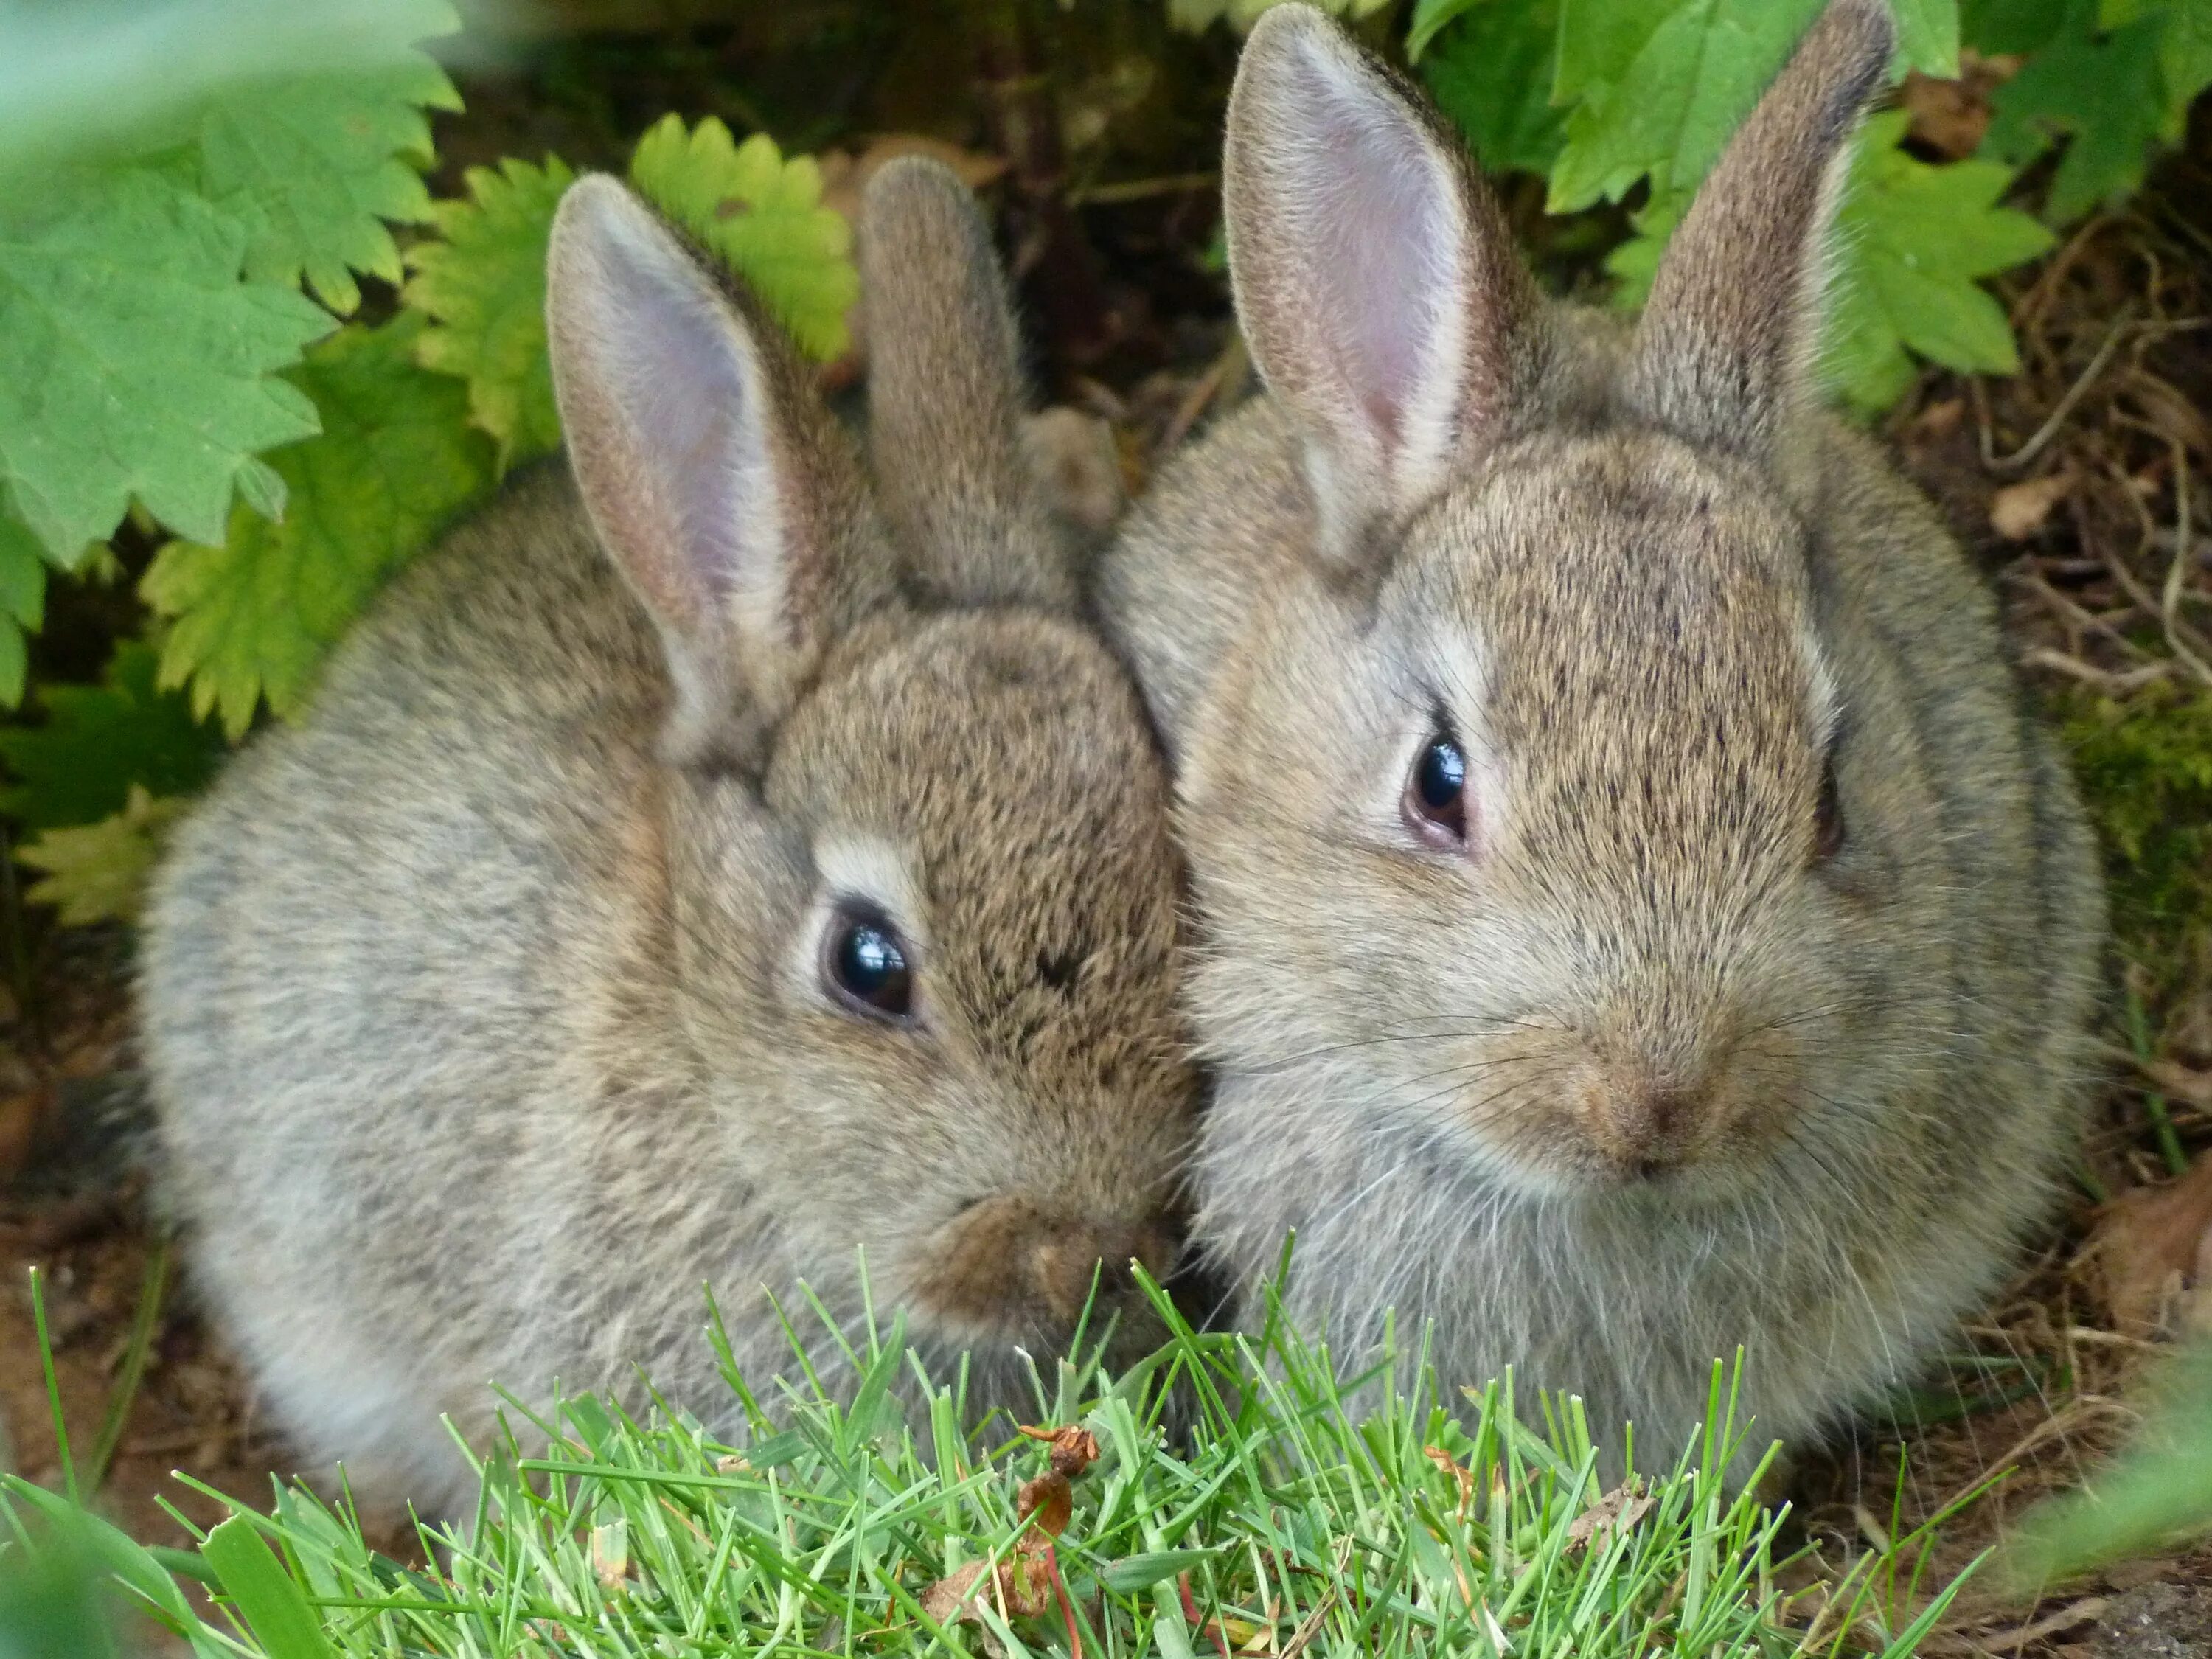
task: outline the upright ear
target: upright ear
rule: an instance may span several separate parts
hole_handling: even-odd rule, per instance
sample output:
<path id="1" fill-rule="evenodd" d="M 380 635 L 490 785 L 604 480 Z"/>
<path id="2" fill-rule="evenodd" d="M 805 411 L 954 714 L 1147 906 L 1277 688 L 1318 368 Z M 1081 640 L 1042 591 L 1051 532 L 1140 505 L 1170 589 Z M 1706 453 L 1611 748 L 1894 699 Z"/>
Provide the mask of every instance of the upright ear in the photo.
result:
<path id="1" fill-rule="evenodd" d="M 553 380 L 572 468 L 595 532 L 660 629 L 675 692 L 663 746 L 671 761 L 750 760 L 789 706 L 827 641 L 834 595 L 846 584 L 864 504 L 857 466 L 777 332 L 714 280 L 676 234 L 617 180 L 603 175 L 580 179 L 562 199 L 550 238 L 547 311 Z"/>
<path id="2" fill-rule="evenodd" d="M 956 605 L 1020 601 L 1067 610 L 1077 603 L 1077 579 L 1069 542 L 1052 523 L 1036 477 L 1024 460 L 1018 337 L 991 240 L 973 196 L 942 163 L 916 155 L 890 161 L 868 183 L 861 210 L 858 246 L 869 356 L 869 447 L 878 499 L 918 586 Z"/>
<path id="3" fill-rule="evenodd" d="M 1304 427 L 1325 557 L 1350 559 L 1370 521 L 1410 511 L 1441 488 L 1454 461 L 1492 437 L 1523 389 L 1537 297 L 1493 199 L 1467 164 L 1463 147 L 1442 132 L 1415 95 L 1311 7 L 1291 3 L 1265 12 L 1245 45 L 1231 98 L 1224 162 L 1224 208 L 1231 269 L 1240 321 L 1264 380 Z"/>
<path id="4" fill-rule="evenodd" d="M 1637 335 L 1628 392 L 1632 404 L 1683 435 L 1765 460 L 1775 455 L 1790 415 L 1809 392 L 1826 265 L 1825 245 L 1848 164 L 1849 143 L 1866 102 L 1880 87 L 1894 46 L 1894 27 L 1884 0 L 1832 0 L 1724 152 L 1662 255 Z"/>

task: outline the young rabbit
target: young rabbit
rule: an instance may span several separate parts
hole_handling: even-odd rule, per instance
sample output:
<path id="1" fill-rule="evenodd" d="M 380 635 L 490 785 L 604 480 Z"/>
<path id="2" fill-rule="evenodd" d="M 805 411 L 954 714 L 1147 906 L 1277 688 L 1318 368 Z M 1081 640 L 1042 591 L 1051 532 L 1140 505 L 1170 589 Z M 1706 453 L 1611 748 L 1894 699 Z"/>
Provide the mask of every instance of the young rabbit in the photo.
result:
<path id="1" fill-rule="evenodd" d="M 902 1310 L 909 1340 L 945 1370 L 972 1346 L 971 1401 L 1025 1401 L 1022 1354 L 1064 1346 L 1091 1291 L 1132 1343 L 1146 1325 L 1128 1265 L 1170 1268 L 1197 1091 L 1176 1002 L 1178 878 L 1166 772 L 1126 673 L 1074 617 L 1072 557 L 1018 462 L 1015 334 L 987 236 L 967 192 L 933 162 L 889 167 L 867 191 L 860 253 L 873 342 L 872 485 L 784 343 L 619 183 L 586 178 L 562 201 L 552 237 L 548 318 L 570 465 L 531 478 L 404 576 L 337 653 L 308 717 L 245 753 L 179 836 L 158 883 L 144 945 L 143 1022 L 165 1146 L 200 1282 L 283 1425 L 374 1492 L 450 1505 L 470 1484 L 439 1414 L 481 1439 L 503 1384 L 525 1393 L 652 1383 L 711 1421 L 732 1405 L 705 1335 L 710 1281 L 740 1361 L 761 1380 L 791 1358 L 765 1286 L 832 1371 L 802 1280 L 853 1336 L 864 1318 L 857 1246 L 884 1325 Z"/>
<path id="2" fill-rule="evenodd" d="M 1748 1348 L 1743 1402 L 1765 1437 L 1810 1435 L 1907 1376 L 2002 1276 L 2073 1142 L 2103 921 L 2093 848 L 2071 785 L 2007 672 L 1991 601 L 1925 503 L 1864 439 L 1814 407 L 1812 362 L 1825 239 L 1856 118 L 1889 60 L 1893 26 L 1875 0 L 1836 0 L 1731 144 L 1673 240 L 1635 329 L 1540 297 L 1455 139 L 1316 10 L 1289 4 L 1267 12 L 1246 46 L 1231 106 L 1224 173 L 1230 253 L 1241 321 L 1270 391 L 1171 465 L 1109 557 L 1102 593 L 1169 739 L 1206 943 L 1188 983 L 1199 1039 L 1220 1072 L 1196 1159 L 1200 1238 L 1249 1293 L 1296 1232 L 1287 1306 L 1349 1357 L 1377 1340 L 1389 1308 L 1409 1345 L 1427 1320 L 1447 1385 L 1499 1374 L 1583 1395 L 1595 1427 L 1633 1419 L 1645 1450 L 1671 1460 L 1701 1414 L 1714 1359 Z"/>

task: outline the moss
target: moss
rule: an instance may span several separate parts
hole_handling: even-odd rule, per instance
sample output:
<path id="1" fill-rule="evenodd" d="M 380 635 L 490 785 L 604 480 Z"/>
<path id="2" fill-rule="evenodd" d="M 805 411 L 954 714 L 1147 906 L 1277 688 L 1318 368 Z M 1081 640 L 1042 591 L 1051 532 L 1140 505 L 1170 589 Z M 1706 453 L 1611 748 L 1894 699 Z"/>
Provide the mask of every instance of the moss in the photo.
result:
<path id="1" fill-rule="evenodd" d="M 2064 730 L 2086 799 L 2106 849 L 2115 931 L 2124 951 L 2163 981 L 2188 961 L 2202 959 L 2212 930 L 2212 694 L 2166 685 L 2150 688 L 2123 702 L 2078 693 L 2067 706 Z"/>

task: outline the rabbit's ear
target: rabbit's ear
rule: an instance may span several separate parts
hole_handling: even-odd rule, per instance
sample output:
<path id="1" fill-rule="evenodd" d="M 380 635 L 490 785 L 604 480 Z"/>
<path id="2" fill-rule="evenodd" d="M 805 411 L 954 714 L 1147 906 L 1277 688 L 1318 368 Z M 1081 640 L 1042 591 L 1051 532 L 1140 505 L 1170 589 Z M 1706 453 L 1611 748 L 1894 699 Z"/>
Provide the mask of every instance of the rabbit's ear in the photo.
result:
<path id="1" fill-rule="evenodd" d="M 991 240 L 973 196 L 942 163 L 916 155 L 890 161 L 868 183 L 860 218 L 859 253 L 868 349 L 870 452 L 879 505 L 900 540 L 902 559 L 921 591 L 959 605 L 1014 601 L 1073 609 L 1078 589 L 1070 545 L 1052 523 L 1035 479 L 1021 461 L 1024 394 L 1018 333 Z"/>
<path id="2" fill-rule="evenodd" d="M 842 450 L 780 337 L 721 288 L 667 225 L 613 178 L 580 179 L 562 200 L 550 237 L 547 309 L 552 375 L 571 465 L 593 528 L 657 623 L 665 641 L 676 696 L 663 746 L 673 762 L 742 757 L 787 709 L 823 645 L 848 510 L 861 491 L 855 460 Z"/>
<path id="3" fill-rule="evenodd" d="M 1811 387 L 1828 231 L 1838 201 L 1857 118 L 1882 80 L 1894 46 L 1894 27 L 1883 0 L 1833 0 L 1723 153 L 1662 255 L 1638 332 L 1628 393 L 1632 403 L 1669 429 L 1759 459 L 1772 456 L 1792 410 Z"/>
<path id="4" fill-rule="evenodd" d="M 1351 557 L 1370 520 L 1407 512 L 1436 493 L 1455 459 L 1497 428 L 1522 386 L 1525 330 L 1537 299 L 1492 198 L 1413 95 L 1312 7 L 1283 4 L 1263 14 L 1243 51 L 1231 100 L 1224 161 L 1224 210 L 1231 268 L 1239 319 L 1264 380 L 1304 427 L 1325 557 Z"/>

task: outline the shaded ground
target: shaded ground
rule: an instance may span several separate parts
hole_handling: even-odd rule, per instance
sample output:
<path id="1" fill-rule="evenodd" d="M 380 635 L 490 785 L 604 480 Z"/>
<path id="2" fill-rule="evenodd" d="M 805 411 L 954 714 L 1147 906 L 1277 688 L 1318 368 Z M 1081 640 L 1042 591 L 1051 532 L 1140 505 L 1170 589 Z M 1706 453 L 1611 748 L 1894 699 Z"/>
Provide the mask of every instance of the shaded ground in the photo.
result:
<path id="1" fill-rule="evenodd" d="M 1942 1530 L 1932 1570 L 1949 1577 L 2045 1492 L 2075 1483 L 2127 1431 L 2132 1378 L 2177 1328 L 2212 1314 L 2212 1273 L 2184 1248 L 2212 1218 L 2212 1190 L 2162 1216 L 2143 1200 L 2212 1149 L 2212 950 L 2203 923 L 2212 888 L 2212 836 L 2183 818 L 2212 815 L 2212 770 L 2197 797 L 2143 776 L 2142 720 L 2212 701 L 2212 142 L 2201 115 L 2191 144 L 2134 209 L 2082 226 L 2051 258 L 2001 285 L 2022 340 L 2024 374 L 2007 381 L 1930 374 L 1887 425 L 1904 463 L 1937 501 L 2001 592 L 2033 693 L 2060 722 L 2100 788 L 2107 833 L 2136 845 L 2118 873 L 2117 1003 L 2106 1032 L 2108 1067 L 2069 1208 L 2009 1292 L 1961 1332 L 1949 1374 L 1844 1446 L 1800 1465 L 1793 1492 L 1808 1535 L 1831 1565 L 1969 1498 Z M 161 1500 L 204 1520 L 216 1506 L 168 1479 L 172 1468 L 246 1497 L 287 1465 L 283 1448 L 257 1430 L 249 1396 L 173 1282 L 158 1304 L 138 1386 L 127 1387 L 133 1322 L 161 1260 L 144 1207 L 125 1011 L 125 941 L 114 934 L 49 935 L 30 951 L 16 915 L 17 994 L 0 1034 L 0 1419 L 15 1467 L 42 1480 L 58 1475 L 23 1270 L 44 1270 L 63 1405 L 82 1469 L 118 1412 L 101 1502 L 135 1536 L 165 1543 L 185 1537 Z M 1162 187 L 1099 210 L 1090 222 L 1120 331 L 1112 347 L 1046 354 L 1058 395 L 1110 420 L 1132 486 L 1162 447 L 1247 392 L 1250 376 L 1193 249 L 1206 239 L 1170 167 Z M 2168 1560 L 2130 1565 L 2029 1609 L 1966 1600 L 1930 1653 L 2152 1653 L 2130 1631 L 2181 1631 L 2212 1590 L 2212 1547 Z M 620 153 L 607 137 L 663 107 L 714 108 L 724 57 L 710 52 L 672 86 L 662 58 L 586 97 L 549 94 L 558 77 L 471 87 L 472 115 L 441 132 L 448 165 L 556 147 L 577 162 L 605 164 Z M 1574 279 L 1577 229 L 1538 224 L 1524 194 L 1521 217 L 1547 272 Z"/>

